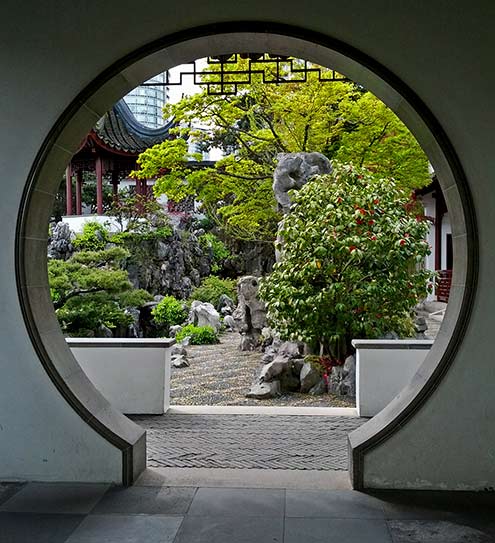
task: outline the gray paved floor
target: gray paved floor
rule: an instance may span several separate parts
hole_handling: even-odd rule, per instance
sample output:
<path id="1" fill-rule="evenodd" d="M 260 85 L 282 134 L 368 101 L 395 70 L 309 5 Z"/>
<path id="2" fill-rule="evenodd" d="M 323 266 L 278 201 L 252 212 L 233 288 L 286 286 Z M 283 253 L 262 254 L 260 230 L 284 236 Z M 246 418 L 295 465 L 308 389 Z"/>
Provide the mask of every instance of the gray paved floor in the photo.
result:
<path id="1" fill-rule="evenodd" d="M 160 416 L 135 416 L 131 418 L 147 430 L 148 462 L 149 467 L 240 468 L 315 470 L 348 470 L 347 434 L 363 424 L 367 419 L 353 417 L 278 415 L 201 415 L 171 414 Z"/>
<path id="2" fill-rule="evenodd" d="M 285 543 L 488 543 L 495 540 L 495 522 L 493 515 L 495 496 L 466 493 L 383 493 L 372 496 L 352 491 L 314 491 L 275 489 L 187 488 L 156 486 L 136 486 L 126 489 L 104 485 L 86 485 L 30 483 L 26 485 L 0 485 L 0 542 L 5 543 Z"/>

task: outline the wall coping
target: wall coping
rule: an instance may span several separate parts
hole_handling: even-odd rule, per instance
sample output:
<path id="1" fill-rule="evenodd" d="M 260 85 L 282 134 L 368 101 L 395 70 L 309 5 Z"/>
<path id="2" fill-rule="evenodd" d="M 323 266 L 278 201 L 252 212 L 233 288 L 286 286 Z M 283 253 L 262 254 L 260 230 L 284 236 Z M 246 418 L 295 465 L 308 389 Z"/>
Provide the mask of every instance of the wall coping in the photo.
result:
<path id="1" fill-rule="evenodd" d="M 173 346 L 177 341 L 173 338 L 65 338 L 68 345 L 72 348 L 168 348 Z"/>
<path id="2" fill-rule="evenodd" d="M 359 349 L 387 349 L 391 350 L 398 349 L 406 349 L 429 350 L 433 344 L 435 340 L 409 339 L 396 340 L 384 339 L 355 339 L 351 341 L 354 348 Z"/>

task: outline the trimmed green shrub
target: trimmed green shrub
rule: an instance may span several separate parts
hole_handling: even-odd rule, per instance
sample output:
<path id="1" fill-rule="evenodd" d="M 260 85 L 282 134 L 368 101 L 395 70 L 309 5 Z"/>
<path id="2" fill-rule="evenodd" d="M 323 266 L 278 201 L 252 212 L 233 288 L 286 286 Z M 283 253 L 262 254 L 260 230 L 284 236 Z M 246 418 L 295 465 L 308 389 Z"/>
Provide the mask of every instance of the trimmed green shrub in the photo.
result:
<path id="1" fill-rule="evenodd" d="M 209 276 L 202 281 L 199 287 L 195 288 L 191 294 L 190 300 L 197 300 L 211 303 L 216 308 L 218 305 L 220 296 L 224 294 L 228 296 L 233 300 L 236 305 L 237 301 L 237 292 L 235 280 L 225 279 L 221 279 L 215 276 Z"/>
<path id="2" fill-rule="evenodd" d="M 178 332 L 175 339 L 179 342 L 189 336 L 190 338 L 190 344 L 195 345 L 211 344 L 215 344 L 219 342 L 217 333 L 213 328 L 209 326 L 200 327 L 190 324 L 184 327 Z"/>
<path id="3" fill-rule="evenodd" d="M 94 221 L 90 222 L 86 222 L 83 227 L 82 233 L 78 234 L 72 243 L 75 248 L 79 250 L 96 251 L 103 250 L 110 240 L 110 236 L 107 227 L 97 222 Z"/>
<path id="4" fill-rule="evenodd" d="M 162 299 L 152 311 L 153 318 L 156 323 L 167 327 L 182 324 L 187 316 L 183 303 L 172 296 L 167 296 Z"/>

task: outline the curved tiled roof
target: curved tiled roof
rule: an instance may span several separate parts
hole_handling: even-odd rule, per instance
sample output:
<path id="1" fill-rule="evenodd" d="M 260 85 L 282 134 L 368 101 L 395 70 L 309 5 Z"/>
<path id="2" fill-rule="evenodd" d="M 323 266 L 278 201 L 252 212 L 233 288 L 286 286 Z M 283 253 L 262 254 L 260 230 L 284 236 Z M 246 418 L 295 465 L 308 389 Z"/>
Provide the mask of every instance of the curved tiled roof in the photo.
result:
<path id="1" fill-rule="evenodd" d="M 114 105 L 112 109 L 101 118 L 93 129 L 95 134 L 108 146 L 119 151 L 126 152 L 133 154 L 138 154 L 152 146 L 162 142 L 170 137 L 169 131 L 174 124 L 172 121 L 157 129 L 148 128 L 137 121 L 128 106 L 123 99 Z"/>

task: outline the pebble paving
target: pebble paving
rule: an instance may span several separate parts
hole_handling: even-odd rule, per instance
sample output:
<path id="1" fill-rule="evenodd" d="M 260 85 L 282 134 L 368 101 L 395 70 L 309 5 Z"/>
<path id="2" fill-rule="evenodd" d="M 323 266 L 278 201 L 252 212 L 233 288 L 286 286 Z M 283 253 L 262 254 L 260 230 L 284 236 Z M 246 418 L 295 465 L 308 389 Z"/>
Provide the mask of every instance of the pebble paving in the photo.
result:
<path id="1" fill-rule="evenodd" d="M 351 407 L 355 406 L 353 398 L 342 398 L 336 395 L 326 394 L 319 396 L 311 396 L 307 394 L 285 394 L 277 398 L 266 400 L 249 399 L 245 397 L 255 379 L 259 375 L 262 353 L 256 352 L 243 352 L 238 349 L 240 338 L 239 333 L 226 333 L 221 336 L 221 342 L 216 345 L 188 346 L 187 350 L 190 367 L 182 368 L 172 368 L 171 385 L 171 404 L 176 405 L 243 406 L 307 406 L 330 407 Z"/>
<path id="2" fill-rule="evenodd" d="M 155 467 L 197 468 L 224 468 L 306 470 L 348 470 L 347 434 L 362 425 L 367 419 L 357 417 L 284 415 L 205 415 L 169 414 L 160 416 L 132 416 L 133 420 L 147 429 L 148 457 L 148 466 Z"/>

